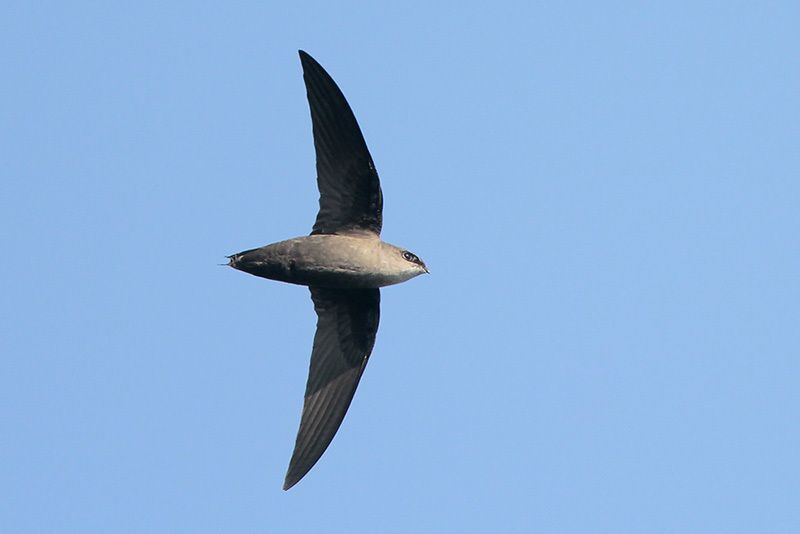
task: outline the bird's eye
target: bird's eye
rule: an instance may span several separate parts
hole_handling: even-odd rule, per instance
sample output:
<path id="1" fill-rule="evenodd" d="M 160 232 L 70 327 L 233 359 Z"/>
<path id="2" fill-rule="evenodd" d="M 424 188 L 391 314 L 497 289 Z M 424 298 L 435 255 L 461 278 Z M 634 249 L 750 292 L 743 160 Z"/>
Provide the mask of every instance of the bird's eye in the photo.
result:
<path id="1" fill-rule="evenodd" d="M 419 262 L 419 259 L 414 254 L 407 251 L 404 251 L 402 254 L 403 258 L 408 261 L 413 262 Z"/>

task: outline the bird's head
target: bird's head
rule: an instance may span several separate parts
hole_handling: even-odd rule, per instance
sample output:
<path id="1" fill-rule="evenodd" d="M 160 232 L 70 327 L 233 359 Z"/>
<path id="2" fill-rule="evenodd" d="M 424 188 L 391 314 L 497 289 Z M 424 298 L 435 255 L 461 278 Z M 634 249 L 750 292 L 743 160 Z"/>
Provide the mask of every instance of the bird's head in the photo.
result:
<path id="1" fill-rule="evenodd" d="M 401 250 L 400 253 L 402 258 L 406 263 L 411 265 L 407 265 L 411 270 L 419 271 L 418 274 L 429 274 L 429 271 L 426 266 L 424 262 L 415 254 L 407 250 Z"/>

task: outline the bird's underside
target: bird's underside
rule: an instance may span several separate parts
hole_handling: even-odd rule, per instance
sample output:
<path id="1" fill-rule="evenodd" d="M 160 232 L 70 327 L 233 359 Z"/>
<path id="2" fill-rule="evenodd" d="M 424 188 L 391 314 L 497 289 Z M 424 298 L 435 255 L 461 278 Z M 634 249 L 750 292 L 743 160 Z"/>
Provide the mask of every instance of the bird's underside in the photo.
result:
<path id="1" fill-rule="evenodd" d="M 404 259 L 403 254 L 410 254 L 398 247 L 381 241 L 376 235 L 339 235 L 317 234 L 287 240 L 229 256 L 230 265 L 239 270 L 264 278 L 301 285 L 340 288 L 378 288 L 403 282 L 419 274 L 419 265 Z"/>

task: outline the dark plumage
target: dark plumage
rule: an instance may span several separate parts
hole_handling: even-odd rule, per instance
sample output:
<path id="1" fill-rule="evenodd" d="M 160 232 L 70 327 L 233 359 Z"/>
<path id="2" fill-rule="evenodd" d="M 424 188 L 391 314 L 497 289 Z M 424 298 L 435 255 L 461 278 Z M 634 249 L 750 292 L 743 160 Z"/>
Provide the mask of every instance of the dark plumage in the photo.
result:
<path id="1" fill-rule="evenodd" d="M 284 486 L 287 490 L 302 479 L 321 457 L 341 425 L 374 346 L 380 315 L 380 287 L 398 283 L 428 272 L 424 262 L 408 251 L 380 240 L 383 199 L 378 175 L 359 127 L 350 107 L 336 84 L 320 65 L 305 52 L 299 51 L 311 114 L 316 155 L 320 208 L 310 236 L 294 238 L 229 256 L 229 266 L 260 277 L 309 286 L 318 318 L 301 421 Z"/>

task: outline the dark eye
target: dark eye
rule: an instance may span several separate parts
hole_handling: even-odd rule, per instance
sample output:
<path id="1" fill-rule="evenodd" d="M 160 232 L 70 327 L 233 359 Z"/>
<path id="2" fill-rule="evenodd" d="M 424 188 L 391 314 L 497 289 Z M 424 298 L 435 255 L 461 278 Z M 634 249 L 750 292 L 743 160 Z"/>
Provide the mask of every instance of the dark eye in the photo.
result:
<path id="1" fill-rule="evenodd" d="M 418 257 L 412 253 L 411 253 L 407 251 L 403 251 L 402 255 L 404 259 L 411 262 L 418 263 L 419 261 Z"/>

